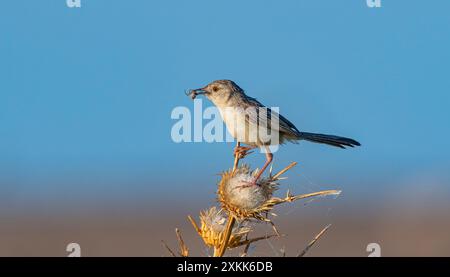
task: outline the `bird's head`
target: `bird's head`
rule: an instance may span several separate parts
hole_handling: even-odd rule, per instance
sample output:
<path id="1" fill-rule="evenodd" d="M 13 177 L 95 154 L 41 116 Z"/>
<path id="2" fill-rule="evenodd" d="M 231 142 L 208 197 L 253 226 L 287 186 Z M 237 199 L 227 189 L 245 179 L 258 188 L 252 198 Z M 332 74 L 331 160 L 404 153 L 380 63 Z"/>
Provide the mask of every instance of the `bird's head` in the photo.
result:
<path id="1" fill-rule="evenodd" d="M 243 90 L 234 82 L 230 80 L 217 80 L 212 82 L 206 86 L 202 88 L 193 90 L 190 93 L 191 97 L 195 98 L 195 96 L 200 95 L 204 95 L 210 100 L 217 106 L 226 105 L 231 98 L 237 94 L 242 94 Z"/>

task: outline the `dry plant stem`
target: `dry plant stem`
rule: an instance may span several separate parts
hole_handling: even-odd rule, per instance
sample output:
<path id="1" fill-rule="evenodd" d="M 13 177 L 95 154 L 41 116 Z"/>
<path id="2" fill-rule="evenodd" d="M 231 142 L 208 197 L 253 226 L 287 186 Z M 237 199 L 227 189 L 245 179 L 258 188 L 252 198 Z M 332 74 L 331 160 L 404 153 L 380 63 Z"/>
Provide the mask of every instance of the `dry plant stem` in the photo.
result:
<path id="1" fill-rule="evenodd" d="M 251 239 L 246 239 L 246 240 L 241 242 L 240 245 L 240 246 L 245 245 L 245 247 L 240 257 L 246 257 L 251 244 L 257 241 L 262 240 L 266 240 L 273 237 L 278 236 L 276 235 L 267 235 L 265 236 L 259 237 Z"/>
<path id="2" fill-rule="evenodd" d="M 224 239 L 219 249 L 215 248 L 214 251 L 214 257 L 222 257 L 226 250 L 235 222 L 236 221 L 234 216 L 230 214 L 228 220 L 226 228 L 224 232 Z M 235 156 L 233 168 L 233 174 L 234 174 L 238 166 L 239 162 L 239 156 L 237 153 Z M 236 147 L 240 147 L 240 142 L 237 142 Z"/>
<path id="3" fill-rule="evenodd" d="M 248 251 L 250 247 L 251 244 L 249 242 L 244 249 L 243 254 L 242 252 L 241 257 L 246 257 L 248 255 Z"/>
<path id="4" fill-rule="evenodd" d="M 220 247 L 217 252 L 218 253 L 214 253 L 214 256 L 217 257 L 222 257 L 225 252 L 228 245 L 229 240 L 236 220 L 234 216 L 230 214 L 228 220 L 226 228 L 224 232 L 224 238 L 222 243 Z"/>
<path id="5" fill-rule="evenodd" d="M 322 191 L 311 193 L 301 195 L 293 196 L 289 196 L 289 194 L 286 198 L 288 202 L 290 202 L 302 199 L 307 198 L 318 196 L 327 195 L 337 194 L 341 192 L 338 190 L 324 190 L 326 191 Z"/>
<path id="6" fill-rule="evenodd" d="M 331 226 L 331 224 L 329 224 L 317 234 L 314 238 L 301 253 L 296 256 L 298 257 L 303 257 L 308 251 L 320 238 Z"/>
<path id="7" fill-rule="evenodd" d="M 189 214 L 188 218 L 191 223 L 199 235 L 201 235 L 201 230 L 200 228 L 192 217 Z"/>
<path id="8" fill-rule="evenodd" d="M 233 175 L 238 166 L 239 162 L 239 156 L 237 153 L 235 156 L 233 168 Z M 237 142 L 236 147 L 240 147 L 240 142 Z"/>
<path id="9" fill-rule="evenodd" d="M 187 257 L 189 255 L 189 251 L 184 241 L 178 228 L 175 229 L 176 233 L 180 248 L 180 250 L 179 254 L 183 257 Z"/>
<path id="10" fill-rule="evenodd" d="M 161 241 L 163 245 L 168 251 L 171 255 L 172 257 L 176 257 L 176 255 L 169 247 L 163 239 L 162 241 Z"/>
<path id="11" fill-rule="evenodd" d="M 218 248 L 214 248 L 213 258 L 214 257 L 220 257 L 219 254 L 220 249 Z"/>
<path id="12" fill-rule="evenodd" d="M 297 162 L 292 162 L 292 163 L 276 174 L 271 178 L 275 180 L 276 179 L 277 179 L 283 174 L 296 165 L 297 165 Z"/>
<path id="13" fill-rule="evenodd" d="M 279 235 L 273 234 L 271 235 L 269 235 L 258 237 L 251 239 L 247 239 L 241 242 L 240 242 L 238 246 L 241 246 L 246 245 L 244 251 L 248 250 L 249 246 L 253 243 L 262 240 L 266 240 L 273 237 L 277 237 Z"/>

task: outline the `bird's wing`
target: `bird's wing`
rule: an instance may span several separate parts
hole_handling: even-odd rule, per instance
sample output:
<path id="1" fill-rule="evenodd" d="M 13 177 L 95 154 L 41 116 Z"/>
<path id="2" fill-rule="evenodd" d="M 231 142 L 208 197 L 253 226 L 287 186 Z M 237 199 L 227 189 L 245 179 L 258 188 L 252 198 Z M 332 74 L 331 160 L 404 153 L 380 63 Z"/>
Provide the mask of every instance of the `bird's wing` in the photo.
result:
<path id="1" fill-rule="evenodd" d="M 247 109 L 249 115 L 246 119 L 249 123 L 254 124 L 258 126 L 268 126 L 272 130 L 281 132 L 294 137 L 300 137 L 300 132 L 293 123 L 280 114 L 262 105 L 259 101 L 254 98 L 246 96 L 246 103 L 248 107 L 254 107 L 257 109 Z M 271 120 L 272 116 L 278 116 L 279 126 L 271 126 Z"/>

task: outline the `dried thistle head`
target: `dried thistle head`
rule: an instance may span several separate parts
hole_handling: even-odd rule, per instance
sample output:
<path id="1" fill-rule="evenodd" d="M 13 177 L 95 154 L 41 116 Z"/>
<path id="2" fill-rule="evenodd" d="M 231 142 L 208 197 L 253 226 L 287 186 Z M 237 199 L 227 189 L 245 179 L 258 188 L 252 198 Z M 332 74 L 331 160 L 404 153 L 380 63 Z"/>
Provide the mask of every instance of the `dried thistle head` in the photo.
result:
<path id="1" fill-rule="evenodd" d="M 224 210 L 215 208 L 214 206 L 207 210 L 200 213 L 200 219 L 201 225 L 199 228 L 191 218 L 190 219 L 197 231 L 202 238 L 206 245 L 216 248 L 220 247 L 223 242 L 224 238 L 224 232 L 226 228 L 227 215 Z M 246 237 L 252 230 L 249 226 L 242 222 L 238 222 L 233 228 L 231 234 L 230 239 L 228 243 L 228 248 L 234 248 L 243 245 L 243 243 L 246 239 Z"/>
<path id="2" fill-rule="evenodd" d="M 248 185 L 254 178 L 257 173 L 257 170 L 251 171 L 247 165 L 241 165 L 236 169 L 234 173 L 231 170 L 223 173 L 218 188 L 218 199 L 224 209 L 228 211 L 238 218 L 243 219 L 254 218 L 263 220 L 261 213 L 265 211 L 260 209 L 265 203 L 271 199 L 278 187 L 277 178 L 262 178 L 258 181 L 257 186 L 252 185 Z"/>
<path id="3" fill-rule="evenodd" d="M 268 178 L 262 178 L 258 181 L 257 186 L 249 186 L 248 184 L 253 178 L 257 174 L 257 170 L 251 172 L 247 165 L 240 165 L 234 172 L 231 170 L 223 173 L 218 188 L 218 199 L 221 204 L 222 208 L 226 210 L 237 218 L 243 220 L 252 218 L 267 222 L 271 222 L 268 215 L 276 205 L 288 202 L 292 202 L 301 199 L 312 197 L 330 195 L 339 195 L 340 191 L 334 190 L 329 190 L 300 195 L 291 195 L 288 190 L 286 197 L 282 198 L 274 197 L 273 193 L 278 189 L 279 185 L 278 181 L 281 179 L 281 175 L 297 164 L 292 163 L 275 175 L 270 174 Z"/>

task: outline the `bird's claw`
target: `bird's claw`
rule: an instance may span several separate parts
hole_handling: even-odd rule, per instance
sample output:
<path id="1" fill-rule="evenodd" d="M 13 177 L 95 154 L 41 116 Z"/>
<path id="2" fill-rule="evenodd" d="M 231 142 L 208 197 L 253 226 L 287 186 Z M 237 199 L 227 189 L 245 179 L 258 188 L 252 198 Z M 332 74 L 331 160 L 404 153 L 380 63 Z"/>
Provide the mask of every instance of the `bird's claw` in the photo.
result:
<path id="1" fill-rule="evenodd" d="M 249 154 L 253 153 L 253 151 L 248 151 L 253 149 L 253 147 L 236 146 L 234 150 L 234 156 L 239 157 L 237 158 L 242 159 L 244 158 Z"/>
<path id="2" fill-rule="evenodd" d="M 258 184 L 256 179 L 251 180 L 253 181 L 245 181 L 241 182 L 245 184 L 237 186 L 233 189 L 241 189 L 248 188 L 256 186 L 258 186 L 259 188 L 260 184 Z"/>

